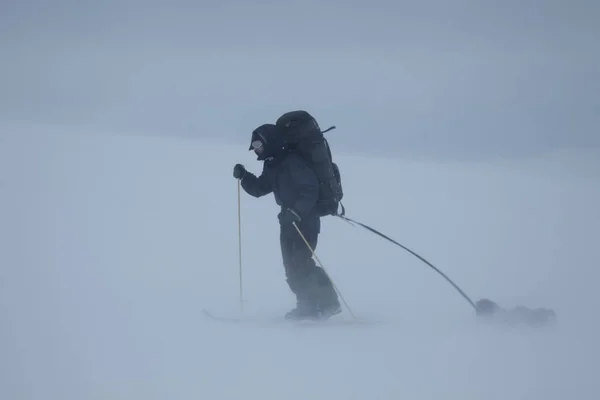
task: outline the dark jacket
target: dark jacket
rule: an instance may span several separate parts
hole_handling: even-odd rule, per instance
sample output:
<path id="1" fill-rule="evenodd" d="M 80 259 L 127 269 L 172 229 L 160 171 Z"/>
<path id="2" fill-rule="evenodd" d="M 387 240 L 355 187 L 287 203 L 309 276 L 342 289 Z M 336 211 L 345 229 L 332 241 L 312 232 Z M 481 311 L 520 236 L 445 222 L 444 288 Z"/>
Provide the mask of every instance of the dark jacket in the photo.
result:
<path id="1" fill-rule="evenodd" d="M 258 177 L 248 171 L 241 181 L 241 185 L 248 194 L 255 197 L 260 197 L 273 192 L 277 204 L 283 208 L 291 208 L 303 219 L 314 217 L 318 218 L 315 209 L 319 191 L 319 186 L 317 178 L 314 172 L 300 156 L 294 153 L 284 153 L 274 159 L 264 161 L 262 174 Z"/>

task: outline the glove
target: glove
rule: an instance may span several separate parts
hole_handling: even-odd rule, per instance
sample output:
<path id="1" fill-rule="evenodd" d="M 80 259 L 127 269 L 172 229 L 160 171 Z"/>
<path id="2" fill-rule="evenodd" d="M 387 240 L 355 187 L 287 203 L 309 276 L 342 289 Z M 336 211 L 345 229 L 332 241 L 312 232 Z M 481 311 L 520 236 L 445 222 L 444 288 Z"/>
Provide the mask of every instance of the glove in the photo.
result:
<path id="1" fill-rule="evenodd" d="M 298 223 L 302 221 L 300 217 L 294 210 L 290 209 L 286 209 L 281 212 L 280 212 L 278 216 L 280 224 L 282 225 L 286 225 L 291 224 L 294 222 Z"/>
<path id="2" fill-rule="evenodd" d="M 233 176 L 237 179 L 242 179 L 245 175 L 247 172 L 244 166 L 240 164 L 236 164 L 234 167 L 233 172 Z"/>

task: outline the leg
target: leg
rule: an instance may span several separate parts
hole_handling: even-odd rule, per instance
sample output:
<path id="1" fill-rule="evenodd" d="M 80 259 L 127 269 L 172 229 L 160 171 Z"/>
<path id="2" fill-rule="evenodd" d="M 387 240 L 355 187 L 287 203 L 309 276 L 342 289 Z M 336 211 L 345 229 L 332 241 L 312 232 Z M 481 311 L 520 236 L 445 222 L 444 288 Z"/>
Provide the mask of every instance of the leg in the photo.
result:
<path id="1" fill-rule="evenodd" d="M 299 309 L 310 310 L 305 312 L 314 314 L 331 312 L 332 315 L 340 311 L 340 307 L 337 295 L 329 278 L 323 269 L 316 264 L 312 257 L 312 253 L 294 226 L 282 228 L 281 233 L 282 252 L 288 285 L 296 295 Z M 299 228 L 312 249 L 316 250 L 320 228 L 320 221 L 317 216 L 314 220 L 309 219 L 300 224 Z"/>
<path id="2" fill-rule="evenodd" d="M 296 295 L 300 302 L 301 293 L 301 288 L 296 274 L 295 267 L 294 257 L 296 253 L 295 248 L 296 244 L 292 237 L 286 229 L 282 227 L 280 231 L 280 242 L 282 258 L 287 282 L 291 291 Z"/>

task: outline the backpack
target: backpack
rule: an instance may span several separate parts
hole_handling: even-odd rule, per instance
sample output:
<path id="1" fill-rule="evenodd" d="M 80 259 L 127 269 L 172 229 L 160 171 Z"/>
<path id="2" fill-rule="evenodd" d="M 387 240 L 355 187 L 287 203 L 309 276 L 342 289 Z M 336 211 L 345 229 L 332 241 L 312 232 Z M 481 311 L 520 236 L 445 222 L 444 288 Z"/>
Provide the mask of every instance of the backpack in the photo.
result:
<path id="1" fill-rule="evenodd" d="M 338 215 L 338 208 L 343 197 L 343 192 L 340 172 L 337 164 L 333 162 L 330 147 L 323 134 L 336 128 L 333 126 L 322 132 L 316 120 L 307 111 L 299 110 L 285 113 L 277 119 L 275 125 L 284 137 L 284 143 L 289 150 L 295 152 L 301 156 L 315 173 L 319 183 L 319 192 L 316 209 L 319 216 Z"/>

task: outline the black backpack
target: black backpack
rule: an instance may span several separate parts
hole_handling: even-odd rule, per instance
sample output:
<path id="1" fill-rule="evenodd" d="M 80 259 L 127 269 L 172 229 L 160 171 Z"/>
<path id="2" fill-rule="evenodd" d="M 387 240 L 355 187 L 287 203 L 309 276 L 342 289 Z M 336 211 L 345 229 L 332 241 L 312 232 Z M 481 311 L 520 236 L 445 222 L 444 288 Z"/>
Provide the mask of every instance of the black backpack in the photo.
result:
<path id="1" fill-rule="evenodd" d="M 304 159 L 315 173 L 319 183 L 319 195 L 316 208 L 319 216 L 338 215 L 338 208 L 343 197 L 340 172 L 337 164 L 333 162 L 329 145 L 323 134 L 335 128 L 334 126 L 322 132 L 316 120 L 307 111 L 299 110 L 285 113 L 278 118 L 275 125 L 284 137 L 285 144 L 288 149 L 297 153 Z"/>

